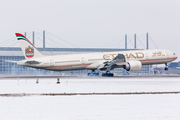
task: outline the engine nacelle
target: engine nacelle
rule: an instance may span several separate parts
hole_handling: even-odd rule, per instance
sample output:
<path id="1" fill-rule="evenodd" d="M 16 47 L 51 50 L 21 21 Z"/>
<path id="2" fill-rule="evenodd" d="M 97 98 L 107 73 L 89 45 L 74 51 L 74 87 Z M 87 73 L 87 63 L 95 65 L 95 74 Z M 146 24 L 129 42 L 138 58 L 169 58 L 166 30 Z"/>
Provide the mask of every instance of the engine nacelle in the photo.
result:
<path id="1" fill-rule="evenodd" d="M 124 69 L 126 69 L 128 71 L 137 71 L 141 70 L 142 67 L 142 63 L 139 61 L 128 61 L 130 62 L 126 62 L 128 63 L 126 64 Z"/>

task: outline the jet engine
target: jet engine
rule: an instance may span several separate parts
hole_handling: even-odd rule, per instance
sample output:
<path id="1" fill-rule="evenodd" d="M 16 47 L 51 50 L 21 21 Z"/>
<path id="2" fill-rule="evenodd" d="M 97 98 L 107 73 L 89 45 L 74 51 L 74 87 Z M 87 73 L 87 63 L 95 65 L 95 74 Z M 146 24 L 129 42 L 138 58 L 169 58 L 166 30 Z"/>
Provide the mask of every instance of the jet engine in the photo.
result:
<path id="1" fill-rule="evenodd" d="M 128 71 L 137 71 L 141 70 L 142 64 L 140 61 L 131 61 L 127 62 L 128 63 L 124 66 L 124 70 L 125 69 Z"/>

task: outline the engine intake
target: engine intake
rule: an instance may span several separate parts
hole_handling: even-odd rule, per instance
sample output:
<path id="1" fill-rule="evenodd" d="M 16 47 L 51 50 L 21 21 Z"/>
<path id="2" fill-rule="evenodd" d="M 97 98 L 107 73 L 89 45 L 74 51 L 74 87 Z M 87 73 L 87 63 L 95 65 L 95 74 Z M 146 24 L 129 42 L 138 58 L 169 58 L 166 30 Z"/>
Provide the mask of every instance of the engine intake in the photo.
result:
<path id="1" fill-rule="evenodd" d="M 142 63 L 139 61 L 131 61 L 127 62 L 127 63 L 124 68 L 125 69 L 128 71 L 137 71 L 141 70 L 142 66 Z"/>

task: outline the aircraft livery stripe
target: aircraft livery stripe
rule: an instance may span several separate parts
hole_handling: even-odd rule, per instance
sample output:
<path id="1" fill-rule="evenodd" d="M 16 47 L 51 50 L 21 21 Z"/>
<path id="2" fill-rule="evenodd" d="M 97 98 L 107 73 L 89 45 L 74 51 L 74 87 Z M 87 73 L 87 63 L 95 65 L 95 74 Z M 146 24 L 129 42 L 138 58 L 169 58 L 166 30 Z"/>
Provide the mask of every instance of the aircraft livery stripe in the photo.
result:
<path id="1" fill-rule="evenodd" d="M 22 37 L 27 39 L 25 36 L 19 33 L 15 33 L 16 35 L 16 37 Z"/>
<path id="2" fill-rule="evenodd" d="M 16 37 L 17 37 L 26 38 L 20 35 L 16 35 Z"/>
<path id="3" fill-rule="evenodd" d="M 90 64 L 78 64 L 76 65 L 71 65 L 59 66 L 55 66 L 43 67 L 39 67 L 42 68 L 54 68 L 67 67 L 79 66 L 83 66 L 92 65 Z"/>
<path id="4" fill-rule="evenodd" d="M 27 40 L 24 38 L 16 38 L 19 40 Z"/>
<path id="5" fill-rule="evenodd" d="M 54 63 L 61 63 L 74 62 L 80 62 L 80 60 L 75 60 L 71 61 L 58 61 Z"/>
<path id="6" fill-rule="evenodd" d="M 33 44 L 23 35 L 19 33 L 15 33 L 15 34 L 17 38 L 17 40 L 24 40 L 28 42 L 33 46 Z"/>

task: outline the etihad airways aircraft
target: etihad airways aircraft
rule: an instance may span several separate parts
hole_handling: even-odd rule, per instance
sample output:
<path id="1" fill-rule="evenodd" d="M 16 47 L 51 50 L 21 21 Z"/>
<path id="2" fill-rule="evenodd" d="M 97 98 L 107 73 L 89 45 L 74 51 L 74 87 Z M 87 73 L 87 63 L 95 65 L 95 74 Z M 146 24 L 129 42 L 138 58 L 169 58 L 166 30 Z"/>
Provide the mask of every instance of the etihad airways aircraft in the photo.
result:
<path id="1" fill-rule="evenodd" d="M 173 52 L 166 50 L 157 49 L 153 50 L 140 50 L 128 51 L 106 52 L 95 53 L 79 54 L 64 55 L 48 56 L 44 56 L 27 38 L 23 35 L 19 33 L 15 33 L 15 34 L 20 45 L 24 55 L 26 59 L 21 61 L 17 61 L 17 65 L 25 66 L 40 69 L 50 70 L 57 71 L 79 70 L 87 69 L 92 70 L 92 73 L 88 74 L 89 75 L 98 75 L 100 74 L 93 72 L 96 70 L 100 70 L 105 71 L 102 76 L 114 76 L 114 74 L 109 72 L 115 68 L 123 68 L 128 71 L 139 71 L 143 65 L 161 64 L 165 64 L 166 65 L 165 70 L 168 70 L 168 63 L 178 58 L 177 57 Z"/>

